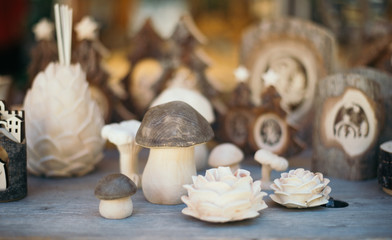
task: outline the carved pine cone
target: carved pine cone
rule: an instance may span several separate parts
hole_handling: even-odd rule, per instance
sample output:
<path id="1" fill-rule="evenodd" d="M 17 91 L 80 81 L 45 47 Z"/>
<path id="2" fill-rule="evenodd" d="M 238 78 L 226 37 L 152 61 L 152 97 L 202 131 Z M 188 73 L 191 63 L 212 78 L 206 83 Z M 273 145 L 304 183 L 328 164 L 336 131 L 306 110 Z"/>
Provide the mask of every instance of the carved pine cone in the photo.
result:
<path id="1" fill-rule="evenodd" d="M 299 168 L 295 170 L 291 170 L 288 172 L 282 173 L 280 179 L 275 179 L 273 184 L 271 184 L 271 188 L 274 190 L 274 194 L 270 195 L 271 199 L 276 202 L 289 208 L 302 208 L 313 207 L 328 203 L 329 193 L 331 192 L 331 188 L 327 185 L 331 180 L 322 177 L 324 176 L 320 173 L 315 173 Z"/>
<path id="2" fill-rule="evenodd" d="M 35 79 L 32 87 L 27 94 L 24 103 L 24 107 L 26 115 L 26 126 L 27 154 L 28 158 L 27 165 L 29 171 L 36 175 L 53 176 L 58 177 L 81 176 L 91 171 L 94 167 L 102 158 L 102 151 L 104 142 L 100 135 L 100 131 L 104 124 L 102 116 L 97 105 L 91 99 L 85 74 L 81 69 L 80 65 L 64 66 L 52 62 L 44 71 L 39 73 Z"/>
<path id="3" fill-rule="evenodd" d="M 199 219 L 204 221 L 213 222 L 223 222 L 236 221 L 255 217 L 259 215 L 260 210 L 268 208 L 262 198 L 268 194 L 261 192 L 261 185 L 260 181 L 253 181 L 248 171 L 240 169 L 233 174 L 229 167 L 220 167 L 207 170 L 205 176 L 193 176 L 193 184 L 189 185 L 184 185 L 188 192 L 188 196 L 182 196 L 182 201 L 188 206 L 182 210 L 182 213 Z"/>

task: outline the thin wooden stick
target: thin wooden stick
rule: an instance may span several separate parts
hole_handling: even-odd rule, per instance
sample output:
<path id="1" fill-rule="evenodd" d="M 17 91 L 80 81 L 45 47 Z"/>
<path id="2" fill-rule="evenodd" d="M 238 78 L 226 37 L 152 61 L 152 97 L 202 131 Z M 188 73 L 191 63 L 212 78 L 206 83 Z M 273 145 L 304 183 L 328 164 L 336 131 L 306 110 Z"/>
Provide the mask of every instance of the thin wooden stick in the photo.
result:
<path id="1" fill-rule="evenodd" d="M 57 3 L 55 6 L 56 32 L 57 34 L 57 42 L 59 54 L 59 60 L 60 64 L 68 66 L 71 61 L 71 53 L 72 31 L 72 11 L 69 7 L 64 5 L 60 6 Z"/>
<path id="2" fill-rule="evenodd" d="M 63 52 L 64 54 L 63 48 L 63 44 L 62 39 L 63 41 L 62 33 L 61 22 L 60 18 L 60 14 L 59 5 L 57 4 L 56 3 L 54 7 L 55 13 L 55 22 L 56 26 L 57 42 L 58 49 L 59 59 L 60 64 L 65 64 L 64 59 Z"/>

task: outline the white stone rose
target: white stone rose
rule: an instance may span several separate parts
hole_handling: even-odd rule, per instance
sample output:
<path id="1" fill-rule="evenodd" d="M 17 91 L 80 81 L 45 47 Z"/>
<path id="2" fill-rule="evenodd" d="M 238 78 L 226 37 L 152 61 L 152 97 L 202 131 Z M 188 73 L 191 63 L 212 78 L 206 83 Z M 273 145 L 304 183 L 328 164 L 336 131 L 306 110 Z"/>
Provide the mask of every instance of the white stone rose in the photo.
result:
<path id="1" fill-rule="evenodd" d="M 329 198 L 329 193 L 331 192 L 331 188 L 327 185 L 331 180 L 322 177 L 324 176 L 320 173 L 314 173 L 309 171 L 302 168 L 299 168 L 295 170 L 291 170 L 288 172 L 282 173 L 280 179 L 275 179 L 271 187 L 275 193 L 270 195 L 271 199 L 276 202 L 289 208 L 303 208 L 319 206 L 327 203 Z"/>
<path id="2" fill-rule="evenodd" d="M 188 206 L 182 210 L 182 213 L 199 219 L 204 221 L 213 222 L 223 222 L 236 221 L 251 218 L 258 216 L 260 210 L 268 208 L 262 198 L 268 194 L 261 192 L 261 184 L 259 180 L 254 182 L 248 171 L 240 169 L 233 174 L 229 167 L 220 167 L 207 170 L 205 176 L 193 176 L 193 184 L 184 185 L 188 192 L 188 196 L 182 196 L 182 201 Z"/>

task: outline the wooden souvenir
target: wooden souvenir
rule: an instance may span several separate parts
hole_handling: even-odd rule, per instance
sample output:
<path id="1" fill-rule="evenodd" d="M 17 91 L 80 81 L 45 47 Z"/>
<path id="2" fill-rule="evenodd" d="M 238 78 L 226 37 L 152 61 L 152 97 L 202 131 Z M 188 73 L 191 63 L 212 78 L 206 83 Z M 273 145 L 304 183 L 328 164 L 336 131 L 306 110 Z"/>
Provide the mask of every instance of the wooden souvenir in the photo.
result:
<path id="1" fill-rule="evenodd" d="M 158 34 L 153 25 L 151 18 L 148 18 L 139 31 L 132 37 L 131 44 L 132 47 L 128 57 L 130 64 L 129 74 L 123 79 L 123 84 L 128 94 L 120 103 L 123 109 L 119 114 L 123 119 L 127 119 L 127 112 L 133 112 L 140 116 L 142 116 L 156 95 L 156 91 L 151 86 L 161 78 L 165 78 L 167 74 L 167 64 L 163 64 L 168 57 L 166 51 L 167 46 L 164 39 Z"/>
<path id="2" fill-rule="evenodd" d="M 95 189 L 94 193 L 97 198 L 100 199 L 99 210 L 102 217 L 109 219 L 121 219 L 126 218 L 132 215 L 133 211 L 133 203 L 131 197 L 137 192 L 137 187 L 133 181 L 125 175 L 121 174 L 110 174 L 101 179 L 98 183 Z"/>
<path id="3" fill-rule="evenodd" d="M 101 132 L 101 136 L 105 139 L 116 145 L 120 155 L 120 172 L 130 178 L 136 185 L 136 186 L 141 187 L 141 182 L 139 174 L 138 161 L 138 154 L 141 148 L 135 144 L 135 137 L 138 130 L 140 126 L 140 122 L 136 120 L 129 120 L 127 121 L 123 121 L 119 123 L 114 123 L 106 125 L 102 128 Z"/>
<path id="4" fill-rule="evenodd" d="M 192 19 L 189 15 L 184 15 L 180 19 L 171 37 L 167 40 L 163 40 L 152 27 L 151 20 L 148 20 L 138 34 L 134 37 L 133 44 L 135 47 L 129 56 L 131 63 L 131 68 L 129 76 L 129 81 L 125 84 L 129 90 L 130 95 L 128 99 L 129 103 L 124 103 L 129 109 L 134 108 L 137 114 L 141 115 L 146 111 L 152 100 L 166 88 L 175 79 L 180 75 L 184 69 L 192 76 L 191 80 L 195 83 L 189 84 L 187 78 L 182 78 L 178 86 L 183 87 L 190 84 L 195 90 L 199 91 L 205 96 L 210 99 L 215 99 L 211 103 L 219 102 L 216 97 L 217 93 L 215 89 L 209 82 L 206 75 L 206 71 L 210 61 L 205 53 L 198 47 L 206 41 L 206 39 L 197 28 Z M 144 69 L 146 73 L 142 74 L 135 70 Z M 142 69 L 141 64 L 145 65 Z"/>
<path id="5" fill-rule="evenodd" d="M 379 143 L 383 143 L 392 139 L 392 124 L 392 75 L 383 72 L 376 69 L 364 67 L 359 68 L 355 68 L 350 70 L 349 72 L 359 74 L 367 78 L 377 82 L 380 86 L 380 97 L 383 103 L 385 116 L 384 120 L 385 124 L 379 136 Z"/>
<path id="6" fill-rule="evenodd" d="M 281 171 L 285 171 L 288 167 L 288 161 L 284 158 L 279 156 L 268 150 L 264 149 L 259 149 L 254 155 L 254 157 L 255 161 L 261 164 L 261 185 L 262 189 L 271 189 L 270 185 L 272 184 L 271 177 L 270 179 L 271 172 L 272 170 Z"/>
<path id="7" fill-rule="evenodd" d="M 329 176 L 343 178 L 351 180 L 360 180 L 372 178 L 376 177 L 376 170 L 377 162 L 376 158 L 377 144 L 384 121 L 384 106 L 381 97 L 381 92 L 380 85 L 375 81 L 369 79 L 365 76 L 357 74 L 336 74 L 323 79 L 319 84 L 315 102 L 315 117 L 313 135 L 313 153 L 312 166 L 314 170 L 322 172 Z"/>
<path id="8" fill-rule="evenodd" d="M 29 82 L 29 87 L 31 87 L 33 81 L 37 74 L 42 71 L 48 66 L 50 62 L 54 62 L 58 59 L 58 55 L 56 43 L 53 38 L 53 34 L 54 28 L 53 23 L 52 23 L 46 19 L 42 19 L 34 26 L 33 30 L 37 43 L 31 48 L 30 53 L 31 60 L 30 64 L 28 68 Z"/>
<path id="9" fill-rule="evenodd" d="M 18 200 L 24 198 L 27 194 L 27 180 L 26 157 L 26 145 L 25 134 L 24 111 L 11 111 L 6 109 L 5 101 L 0 101 L 0 202 L 4 202 Z"/>
<path id="10" fill-rule="evenodd" d="M 290 156 L 299 152 L 305 148 L 305 143 L 296 137 L 297 130 L 287 122 L 286 113 L 282 108 L 280 104 L 281 98 L 279 94 L 273 86 L 268 86 L 262 94 L 262 106 L 252 108 L 254 117 L 252 122 L 250 124 L 248 140 L 252 150 L 256 151 L 259 149 L 265 149 L 279 155 Z"/>
<path id="11" fill-rule="evenodd" d="M 77 34 L 77 39 L 79 40 L 72 56 L 72 62 L 79 63 L 86 74 L 86 78 L 89 84 L 89 87 L 92 98 L 98 105 L 103 115 L 106 122 L 107 122 L 111 119 L 114 94 L 110 90 L 108 83 L 109 75 L 102 65 L 102 58 L 110 53 L 102 45 L 98 39 L 97 33 L 98 29 L 98 24 L 90 17 L 86 16 L 76 25 L 75 30 Z"/>
<path id="12" fill-rule="evenodd" d="M 192 180 L 192 176 L 196 175 L 196 170 L 194 158 L 194 146 L 209 141 L 214 135 L 212 128 L 202 115 L 189 105 L 181 101 L 173 101 L 168 103 L 159 105 L 151 108 L 145 114 L 136 136 L 136 142 L 137 144 L 150 149 L 148 160 L 143 172 L 142 181 L 142 187 L 145 198 L 149 201 L 156 204 L 164 204 L 168 205 L 181 203 L 180 197 L 185 193 L 185 189 L 181 188 L 185 184 L 189 184 Z"/>
<path id="13" fill-rule="evenodd" d="M 254 181 L 247 170 L 238 169 L 234 174 L 229 167 L 220 167 L 207 170 L 205 176 L 200 175 L 192 177 L 193 184 L 184 185 L 184 188 L 188 191 L 188 195 L 182 196 L 181 200 L 188 206 L 182 210 L 183 214 L 205 221 L 210 222 L 220 223 L 243 220 L 259 216 L 259 211 L 268 207 L 262 198 L 268 194 L 260 191 L 260 181 Z"/>
<path id="14" fill-rule="evenodd" d="M 372 67 L 377 69 L 388 73 L 392 73 L 392 63 L 391 65 L 392 50 L 390 46 L 392 42 L 392 34 L 388 34 L 383 36 L 382 36 L 375 39 L 369 43 L 365 45 L 360 54 L 360 57 L 356 59 L 353 64 L 355 66 L 365 66 Z"/>
<path id="15" fill-rule="evenodd" d="M 331 181 L 328 179 L 323 177 L 323 174 L 319 173 L 314 173 L 309 171 L 302 168 L 300 168 L 284 173 L 282 173 L 280 179 L 275 179 L 271 187 L 275 193 L 270 195 L 271 199 L 277 203 L 282 205 L 288 208 L 306 208 L 319 206 L 328 203 L 329 195 L 331 191 L 331 187 L 326 185 Z"/>
<path id="16" fill-rule="evenodd" d="M 310 22 L 297 19 L 275 19 L 271 20 L 262 21 L 259 25 L 251 27 L 245 32 L 242 39 L 240 57 L 240 63 L 249 69 L 250 74 L 249 83 L 251 91 L 251 100 L 257 107 L 262 104 L 261 94 L 267 86 L 272 85 L 274 86 L 282 98 L 281 105 L 284 110 L 288 113 L 287 117 L 287 121 L 290 125 L 298 126 L 301 134 L 307 136 L 306 132 L 311 124 L 311 110 L 315 96 L 315 92 L 318 80 L 330 73 L 333 69 L 333 63 L 335 47 L 335 41 L 333 35 L 325 29 Z"/>
<path id="17" fill-rule="evenodd" d="M 379 183 L 382 187 L 384 191 L 390 195 L 392 195 L 392 141 L 388 141 L 380 145 L 379 157 L 378 172 L 378 181 Z"/>
<path id="18" fill-rule="evenodd" d="M 72 10 L 64 6 L 55 5 L 56 21 L 56 27 L 58 39 L 59 57 L 59 63 L 50 63 L 48 67 L 37 76 L 31 89 L 27 92 L 24 102 L 24 108 L 26 112 L 26 131 L 28 159 L 27 167 L 30 172 L 36 175 L 54 177 L 60 177 L 81 176 L 93 170 L 95 166 L 103 157 L 102 152 L 104 141 L 99 134 L 104 124 L 102 115 L 95 101 L 91 98 L 85 73 L 79 64 L 71 65 L 71 42 L 72 24 L 68 24 L 72 18 Z"/>

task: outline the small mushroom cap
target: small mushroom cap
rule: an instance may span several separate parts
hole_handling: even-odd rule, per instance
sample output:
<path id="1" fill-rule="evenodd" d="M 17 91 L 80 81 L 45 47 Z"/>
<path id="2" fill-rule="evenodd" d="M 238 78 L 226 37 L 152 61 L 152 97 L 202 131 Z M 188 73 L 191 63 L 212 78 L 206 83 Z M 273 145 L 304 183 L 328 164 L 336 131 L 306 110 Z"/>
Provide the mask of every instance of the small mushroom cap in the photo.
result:
<path id="1" fill-rule="evenodd" d="M 284 158 L 277 155 L 265 149 L 260 149 L 255 153 L 254 158 L 255 160 L 261 164 L 265 164 L 270 166 L 273 169 L 277 171 L 283 171 L 287 169 L 288 165 L 288 161 Z"/>
<path id="2" fill-rule="evenodd" d="M 239 163 L 243 160 L 244 156 L 244 154 L 241 149 L 240 149 L 235 145 L 231 143 L 222 143 L 213 148 L 210 154 L 208 161 L 209 165 L 213 167 L 225 166 L 229 166 L 233 164 Z"/>
<path id="3" fill-rule="evenodd" d="M 144 147 L 153 148 L 158 147 L 162 148 L 169 147 L 189 147 L 198 144 L 204 143 L 210 140 L 214 135 L 213 130 L 205 118 L 187 103 L 180 101 L 173 101 L 168 103 L 163 104 L 150 108 L 146 113 L 139 129 L 136 135 L 136 143 Z"/>
<path id="4" fill-rule="evenodd" d="M 137 186 L 135 184 L 131 179 L 124 175 L 119 173 L 111 174 L 106 176 L 99 181 L 95 189 L 94 193 L 97 198 L 103 200 L 112 200 L 126 197 L 131 196 L 135 194 L 137 190 Z"/>
<path id="5" fill-rule="evenodd" d="M 101 133 L 102 138 L 107 139 L 111 142 L 117 145 L 128 144 L 134 141 L 134 138 L 139 127 L 141 123 L 139 121 L 135 120 L 126 120 L 128 121 L 123 121 L 119 123 L 113 123 L 106 125 L 102 128 Z"/>

